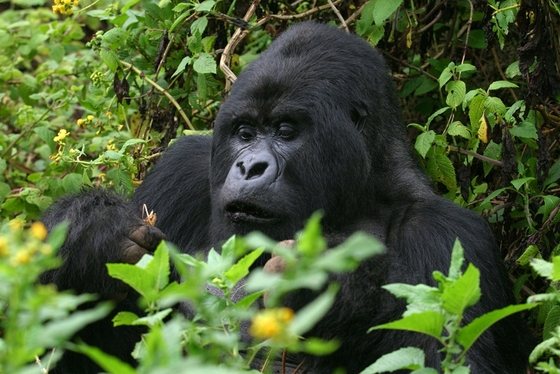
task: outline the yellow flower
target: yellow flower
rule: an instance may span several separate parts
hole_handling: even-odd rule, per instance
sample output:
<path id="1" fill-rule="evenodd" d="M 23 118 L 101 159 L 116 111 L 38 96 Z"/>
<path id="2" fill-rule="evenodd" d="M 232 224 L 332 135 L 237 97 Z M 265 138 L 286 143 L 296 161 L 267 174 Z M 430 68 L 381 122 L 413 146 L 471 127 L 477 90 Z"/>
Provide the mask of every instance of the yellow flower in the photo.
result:
<path id="1" fill-rule="evenodd" d="M 31 259 L 31 255 L 29 251 L 25 250 L 19 250 L 12 259 L 12 265 L 18 265 L 25 264 L 29 263 Z"/>
<path id="2" fill-rule="evenodd" d="M 79 5 L 79 1 L 78 0 L 74 0 L 73 3 L 73 5 L 77 7 Z"/>
<path id="3" fill-rule="evenodd" d="M 110 117 L 111 119 L 112 113 L 111 111 L 107 111 L 106 114 L 106 115 L 109 119 Z"/>
<path id="4" fill-rule="evenodd" d="M 46 239 L 48 233 L 46 228 L 44 224 L 40 222 L 35 222 L 31 225 L 30 230 L 30 232 L 32 236 L 40 240 L 42 240 Z"/>
<path id="5" fill-rule="evenodd" d="M 78 119 L 77 121 L 77 125 L 83 127 L 85 125 L 86 121 L 83 119 Z"/>
<path id="6" fill-rule="evenodd" d="M 0 237 L 0 257 L 5 257 L 9 254 L 9 250 L 8 243 L 7 239 L 3 237 Z"/>
<path id="7" fill-rule="evenodd" d="M 60 3 L 60 0 L 54 0 L 54 4 L 57 5 Z"/>
<path id="8" fill-rule="evenodd" d="M 93 121 L 95 117 L 92 115 L 88 115 L 87 118 L 87 120 L 92 121 Z"/>
<path id="9" fill-rule="evenodd" d="M 53 250 L 51 246 L 52 245 L 47 244 L 43 244 L 40 249 L 40 252 L 44 255 L 48 255 L 52 254 Z"/>
<path id="10" fill-rule="evenodd" d="M 54 137 L 53 141 L 60 143 L 70 134 L 70 133 L 66 131 L 68 130 L 63 129 L 59 130 L 58 135 Z"/>
<path id="11" fill-rule="evenodd" d="M 249 331 L 252 336 L 261 339 L 266 339 L 277 338 L 286 333 L 288 324 L 294 318 L 294 313 L 292 309 L 288 308 L 281 308 L 277 309 L 263 310 L 253 318 Z"/>
<path id="12" fill-rule="evenodd" d="M 63 0 L 64 4 L 66 5 L 70 5 L 72 1 L 73 0 Z"/>

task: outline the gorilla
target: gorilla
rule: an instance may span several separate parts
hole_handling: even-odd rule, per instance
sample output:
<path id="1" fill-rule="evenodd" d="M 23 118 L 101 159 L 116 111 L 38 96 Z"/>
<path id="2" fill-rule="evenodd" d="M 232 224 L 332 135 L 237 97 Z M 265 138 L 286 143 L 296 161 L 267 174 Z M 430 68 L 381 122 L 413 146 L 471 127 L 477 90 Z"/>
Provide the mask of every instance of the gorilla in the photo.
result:
<path id="1" fill-rule="evenodd" d="M 410 332 L 383 330 L 366 333 L 370 327 L 400 318 L 406 305 L 380 287 L 386 283 L 433 284 L 432 271 L 448 269 L 454 239 L 459 238 L 465 249 L 465 258 L 481 270 L 481 301 L 467 311 L 467 322 L 488 311 L 515 303 L 508 278 L 488 224 L 481 217 L 438 196 L 426 174 L 418 164 L 407 138 L 391 77 L 381 55 L 363 39 L 327 25 L 307 22 L 295 25 L 280 35 L 269 48 L 240 74 L 217 117 L 212 137 L 188 136 L 179 138 L 165 153 L 129 201 L 108 191 L 93 189 L 62 198 L 45 213 L 42 221 L 50 228 L 65 220 L 70 222 L 68 236 L 60 254 L 64 260 L 62 266 L 41 276 L 41 282 L 57 284 L 58 288 L 99 294 L 102 299 L 118 300 L 114 313 L 125 309 L 139 313 L 135 295 L 123 289 L 122 284 L 107 275 L 106 262 L 134 262 L 151 250 L 165 237 L 189 255 L 204 252 L 235 234 L 242 235 L 257 230 L 276 240 L 291 239 L 315 211 L 323 210 L 322 228 L 330 246 L 337 245 L 358 229 L 374 235 L 384 243 L 388 252 L 363 262 L 354 272 L 332 275 L 330 280 L 341 285 L 334 305 L 308 335 L 339 340 L 341 347 L 327 357 L 304 357 L 306 373 L 329 373 L 338 368 L 356 374 L 382 355 L 408 345 L 423 348 L 430 366 L 439 367 L 442 358 L 437 341 L 430 337 Z M 525 373 L 531 339 L 520 317 L 511 316 L 484 333 L 466 358 L 473 374 Z M 142 331 L 131 326 L 113 327 L 110 316 L 85 328 L 79 335 L 80 339 L 133 364 L 130 354 Z M 68 351 L 55 371 L 93 373 L 99 368 L 84 357 Z M 283 303 L 297 311 L 310 301 L 310 290 L 288 294 Z M 146 225 L 140 217 L 143 203 L 158 214 L 157 228 Z"/>

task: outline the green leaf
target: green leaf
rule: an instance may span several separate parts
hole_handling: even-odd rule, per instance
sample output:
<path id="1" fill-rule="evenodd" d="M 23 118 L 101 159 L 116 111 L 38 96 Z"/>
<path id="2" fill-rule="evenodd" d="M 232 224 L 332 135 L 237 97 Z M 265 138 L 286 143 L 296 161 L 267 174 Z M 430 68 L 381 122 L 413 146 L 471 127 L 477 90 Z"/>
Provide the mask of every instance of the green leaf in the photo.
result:
<path id="1" fill-rule="evenodd" d="M 488 91 L 500 89 L 505 88 L 518 88 L 518 85 L 515 84 L 507 81 L 499 80 L 501 81 L 496 81 L 491 83 L 488 89 Z"/>
<path id="2" fill-rule="evenodd" d="M 479 94 L 474 96 L 471 101 L 470 105 L 468 106 L 469 110 L 469 116 L 471 127 L 471 129 L 475 132 L 479 129 L 479 121 L 483 114 L 485 108 L 484 104 L 487 97 Z"/>
<path id="3" fill-rule="evenodd" d="M 452 249 L 451 260 L 448 274 L 448 278 L 452 280 L 456 280 L 460 277 L 462 273 L 462 269 L 464 261 L 464 250 L 458 238 L 455 238 L 454 245 Z"/>
<path id="4" fill-rule="evenodd" d="M 510 305 L 504 308 L 492 311 L 481 316 L 475 319 L 470 323 L 460 329 L 457 335 L 457 340 L 463 347 L 466 352 L 483 332 L 487 330 L 492 325 L 500 320 L 518 312 L 536 307 L 539 304 L 521 304 L 519 305 Z"/>
<path id="5" fill-rule="evenodd" d="M 461 105 L 465 97 L 466 93 L 466 84 L 462 81 L 449 81 L 446 86 L 446 90 L 448 93 L 446 100 L 446 104 L 452 108 L 456 108 Z"/>
<path id="6" fill-rule="evenodd" d="M 461 123 L 461 121 L 455 121 L 450 124 L 448 131 L 447 131 L 449 135 L 454 136 L 460 136 L 466 139 L 470 139 L 471 138 L 471 134 L 468 128 Z"/>
<path id="7" fill-rule="evenodd" d="M 322 217 L 321 213 L 316 212 L 310 217 L 305 226 L 303 231 L 299 234 L 296 249 L 305 256 L 312 257 L 324 251 L 327 247 L 327 241 L 323 238 L 320 221 Z"/>
<path id="8" fill-rule="evenodd" d="M 385 252 L 385 246 L 376 238 L 368 234 L 361 232 L 354 233 L 340 245 L 327 251 L 315 260 L 314 264 L 316 267 L 329 272 L 338 273 L 354 270 L 363 260 L 377 254 L 381 254 Z"/>
<path id="9" fill-rule="evenodd" d="M 158 246 L 155 251 L 152 259 L 146 267 L 146 271 L 148 271 L 154 278 L 155 282 L 153 286 L 157 291 L 161 290 L 168 285 L 169 281 L 170 269 L 169 252 L 166 241 L 162 241 Z"/>
<path id="10" fill-rule="evenodd" d="M 135 313 L 125 311 L 121 311 L 114 317 L 113 317 L 112 321 L 115 327 L 117 326 L 126 325 L 133 325 L 135 321 L 139 318 Z"/>
<path id="11" fill-rule="evenodd" d="M 3 182 L 0 182 L 0 202 L 1 202 L 8 196 L 11 191 L 11 189 L 9 185 Z"/>
<path id="12" fill-rule="evenodd" d="M 549 170 L 548 176 L 544 182 L 544 186 L 548 186 L 553 183 L 557 181 L 560 177 L 560 159 L 558 159 L 551 167 Z"/>
<path id="13" fill-rule="evenodd" d="M 519 61 L 515 61 L 507 67 L 505 73 L 508 78 L 513 78 L 517 76 L 521 76 L 521 73 L 519 67 Z"/>
<path id="14" fill-rule="evenodd" d="M 518 125 L 514 125 L 513 127 L 509 128 L 510 133 L 515 136 L 518 137 L 523 138 L 538 139 L 538 136 L 537 131 L 534 124 L 530 122 L 525 121 Z"/>
<path id="15" fill-rule="evenodd" d="M 550 338 L 560 324 L 560 306 L 556 305 L 549 310 L 543 328 L 542 338 L 545 340 Z"/>
<path id="16" fill-rule="evenodd" d="M 64 189 L 66 193 L 72 193 L 77 192 L 80 190 L 82 183 L 82 175 L 77 173 L 72 173 L 65 175 L 61 182 L 62 186 Z"/>
<path id="17" fill-rule="evenodd" d="M 373 15 L 373 19 L 376 25 L 382 25 L 397 9 L 401 4 L 403 0 L 394 0 L 390 1 L 382 0 L 372 0 L 372 4 L 371 13 Z"/>
<path id="18" fill-rule="evenodd" d="M 439 341 L 442 341 L 441 335 L 445 321 L 445 316 L 441 313 L 432 310 L 428 310 L 423 312 L 408 315 L 399 320 L 370 328 L 368 332 L 374 330 L 383 329 L 402 330 L 422 333 L 433 337 Z"/>
<path id="19" fill-rule="evenodd" d="M 525 178 L 515 179 L 517 180 L 512 180 L 511 183 L 517 191 L 518 190 L 526 183 L 536 180 L 535 179 L 534 177 L 523 177 Z"/>
<path id="20" fill-rule="evenodd" d="M 427 153 L 430 149 L 432 145 L 435 138 L 436 134 L 433 130 L 429 130 L 420 134 L 416 139 L 415 144 L 415 148 L 418 153 L 423 157 L 421 158 L 425 158 Z"/>
<path id="21" fill-rule="evenodd" d="M 445 67 L 440 76 L 438 79 L 440 89 L 441 88 L 447 84 L 453 76 L 452 72 L 450 67 Z"/>
<path id="22" fill-rule="evenodd" d="M 537 258 L 533 258 L 530 263 L 531 267 L 541 276 L 551 280 L 553 280 L 552 276 L 553 272 L 553 264 L 542 259 Z"/>
<path id="23" fill-rule="evenodd" d="M 501 116 L 505 114 L 506 112 L 506 107 L 503 103 L 501 99 L 496 97 L 486 97 L 484 101 L 484 106 L 488 111 L 497 114 L 495 115 Z"/>
<path id="24" fill-rule="evenodd" d="M 199 39 L 204 32 L 208 24 L 208 20 L 206 16 L 204 16 L 197 18 L 191 25 L 191 32 L 193 35 L 197 33 L 198 33 Z"/>
<path id="25" fill-rule="evenodd" d="M 330 284 L 327 290 L 310 303 L 298 311 L 290 326 L 293 332 L 297 335 L 302 335 L 311 329 L 327 312 L 333 304 L 339 288 L 339 286 L 335 284 Z"/>
<path id="26" fill-rule="evenodd" d="M 478 69 L 473 65 L 468 63 L 464 63 L 457 66 L 456 65 L 455 71 L 459 73 L 460 72 L 472 71 L 476 71 Z"/>
<path id="27" fill-rule="evenodd" d="M 374 374 L 390 372 L 407 369 L 408 370 L 417 370 L 423 368 L 425 363 L 425 354 L 422 349 L 414 347 L 405 347 L 384 355 L 381 357 L 373 364 L 364 369 L 360 374 Z M 438 372 L 432 369 L 434 374 Z"/>
<path id="28" fill-rule="evenodd" d="M 475 304 L 479 301 L 481 295 L 480 286 L 480 273 L 478 269 L 471 264 L 469 264 L 464 274 L 445 288 L 441 296 L 442 302 L 442 308 L 448 312 L 455 315 L 462 315 L 467 307 L 473 306 Z"/>
<path id="29" fill-rule="evenodd" d="M 428 174 L 435 180 L 442 183 L 450 189 L 453 189 L 457 187 L 456 181 L 455 170 L 452 163 L 446 155 L 433 152 L 431 152 L 428 158 L 427 167 Z"/>
<path id="30" fill-rule="evenodd" d="M 187 56 L 183 58 L 179 64 L 175 72 L 172 77 L 172 78 L 181 73 L 185 70 L 186 66 L 190 64 L 192 60 L 191 57 Z"/>
<path id="31" fill-rule="evenodd" d="M 224 273 L 224 277 L 230 282 L 235 284 L 245 277 L 249 274 L 249 269 L 257 259 L 261 256 L 265 249 L 261 248 L 253 251 L 243 257 L 235 264 L 231 267 Z"/>
<path id="32" fill-rule="evenodd" d="M 211 11 L 216 3 L 216 1 L 212 0 L 207 0 L 199 4 L 195 7 L 195 10 L 198 12 L 206 12 Z"/>
<path id="33" fill-rule="evenodd" d="M 112 51 L 111 50 L 101 49 L 99 52 L 100 56 L 103 61 L 112 72 L 116 72 L 119 68 L 120 64 L 119 60 L 116 54 Z"/>
<path id="34" fill-rule="evenodd" d="M 156 276 L 150 272 L 138 266 L 139 264 L 134 265 L 119 263 L 107 264 L 108 272 L 111 277 L 121 280 L 129 285 L 140 294 L 146 298 L 150 303 L 154 298 L 155 292 Z"/>
<path id="35" fill-rule="evenodd" d="M 81 344 L 76 346 L 74 350 L 87 356 L 101 367 L 105 372 L 112 374 L 136 374 L 136 370 L 128 364 L 123 362 L 116 358 L 100 350 L 99 348 L 85 345 L 86 344 Z"/>
<path id="36" fill-rule="evenodd" d="M 207 53 L 200 53 L 199 57 L 195 60 L 193 64 L 193 68 L 197 73 L 202 74 L 216 74 L 217 65 L 215 60 L 213 56 Z"/>

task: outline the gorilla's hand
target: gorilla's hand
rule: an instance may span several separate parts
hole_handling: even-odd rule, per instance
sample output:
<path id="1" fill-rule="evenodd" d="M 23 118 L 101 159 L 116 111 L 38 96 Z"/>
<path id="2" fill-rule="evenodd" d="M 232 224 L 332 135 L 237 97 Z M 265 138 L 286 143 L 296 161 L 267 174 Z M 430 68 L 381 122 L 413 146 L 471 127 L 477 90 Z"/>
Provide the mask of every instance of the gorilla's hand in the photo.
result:
<path id="1" fill-rule="evenodd" d="M 146 253 L 153 251 L 165 236 L 160 230 L 145 223 L 131 205 L 118 196 L 96 189 L 65 197 L 54 204 L 43 216 L 42 220 L 50 231 L 58 223 L 67 221 L 69 225 L 65 242 L 58 254 L 63 260 L 62 266 L 43 274 L 40 278 L 41 283 L 55 283 L 59 289 L 72 289 L 79 293 L 92 293 L 99 294 L 101 298 L 119 300 L 126 296 L 128 289 L 123 283 L 109 276 L 106 264 L 122 262 L 132 264 L 136 263 Z"/>
<path id="2" fill-rule="evenodd" d="M 152 252 L 155 250 L 161 241 L 166 239 L 165 234 L 155 227 L 147 224 L 143 224 L 132 230 L 129 236 L 125 240 L 121 261 L 125 263 L 134 264 L 140 260 L 144 254 Z"/>

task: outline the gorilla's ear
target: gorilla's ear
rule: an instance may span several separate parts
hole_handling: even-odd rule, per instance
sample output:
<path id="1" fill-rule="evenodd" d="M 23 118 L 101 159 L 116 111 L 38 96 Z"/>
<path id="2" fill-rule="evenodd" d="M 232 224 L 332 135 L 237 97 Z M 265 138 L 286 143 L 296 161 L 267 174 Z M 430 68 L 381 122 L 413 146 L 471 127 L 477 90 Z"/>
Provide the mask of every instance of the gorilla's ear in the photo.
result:
<path id="1" fill-rule="evenodd" d="M 365 124 L 368 113 L 366 106 L 362 104 L 358 104 L 353 108 L 351 110 L 351 114 L 350 112 L 352 122 L 354 123 L 358 132 L 362 131 Z"/>

